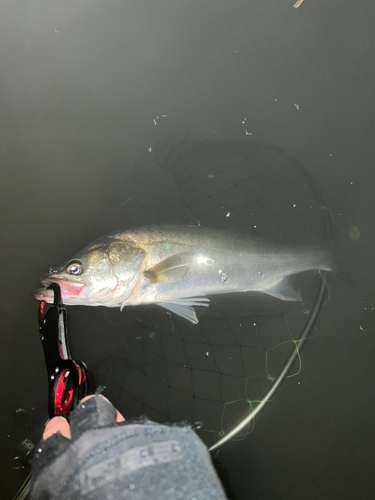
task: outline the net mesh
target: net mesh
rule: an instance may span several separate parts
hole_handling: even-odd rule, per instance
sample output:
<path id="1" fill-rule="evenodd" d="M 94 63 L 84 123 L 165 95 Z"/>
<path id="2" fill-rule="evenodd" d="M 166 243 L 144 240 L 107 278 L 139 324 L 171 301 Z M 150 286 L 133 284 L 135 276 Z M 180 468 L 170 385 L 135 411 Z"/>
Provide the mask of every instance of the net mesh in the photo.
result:
<path id="1" fill-rule="evenodd" d="M 155 306 L 125 308 L 123 312 L 96 307 L 96 328 L 106 332 L 103 356 L 91 360 L 85 356 L 97 383 L 106 387 L 106 394 L 126 418 L 144 415 L 158 422 L 183 420 L 196 425 L 203 440 L 210 446 L 248 414 L 269 388 L 293 348 L 298 349 L 298 337 L 307 319 L 321 282 L 319 271 L 298 275 L 294 281 L 302 293 L 303 303 L 284 302 L 261 293 L 232 294 L 210 297 L 210 309 L 198 308 L 198 326 Z M 113 208 L 97 225 L 103 227 L 103 233 L 116 229 L 132 226 L 151 222 L 201 225 L 256 234 L 277 241 L 285 241 L 313 245 L 324 240 L 324 223 L 320 198 L 310 177 L 297 161 L 278 148 L 260 143 L 236 141 L 203 141 L 187 136 L 181 138 L 173 138 L 138 164 L 116 195 L 112 193 Z M 250 422 L 238 439 L 251 432 L 254 422 Z M 299 362 L 289 376 L 297 374 L 302 367 Z M 154 206 L 152 217 L 147 216 L 150 206 Z"/>

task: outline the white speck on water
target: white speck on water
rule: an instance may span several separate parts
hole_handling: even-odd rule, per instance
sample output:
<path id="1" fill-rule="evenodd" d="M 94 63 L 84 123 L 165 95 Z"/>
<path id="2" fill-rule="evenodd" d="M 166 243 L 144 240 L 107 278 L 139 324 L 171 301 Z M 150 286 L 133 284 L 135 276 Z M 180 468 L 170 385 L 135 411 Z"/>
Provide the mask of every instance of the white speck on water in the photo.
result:
<path id="1" fill-rule="evenodd" d="M 243 326 L 241 325 L 243 324 L 239 324 L 239 327 Z"/>
<path id="2" fill-rule="evenodd" d="M 274 98 L 273 100 L 274 102 L 278 102 L 278 98 Z"/>
<path id="3" fill-rule="evenodd" d="M 226 215 L 228 218 L 230 216 L 230 212 L 229 211 Z"/>
<path id="4" fill-rule="evenodd" d="M 152 147 L 148 148 L 148 152 L 151 153 L 152 152 L 152 148 L 150 148 Z"/>
<path id="5" fill-rule="evenodd" d="M 298 383 L 299 386 L 300 384 L 300 382 L 296 382 Z"/>
<path id="6" fill-rule="evenodd" d="M 135 489 L 135 485 L 134 484 L 130 484 L 129 487 L 130 489 L 134 490 Z"/>
<path id="7" fill-rule="evenodd" d="M 156 117 L 152 119 L 152 120 L 154 124 L 154 125 L 158 126 L 159 125 L 158 120 L 161 118 L 166 118 L 169 116 L 167 115 L 157 115 Z"/>
<path id="8" fill-rule="evenodd" d="M 328 155 L 331 157 L 334 155 L 331 153 Z"/>
<path id="9" fill-rule="evenodd" d="M 262 275 L 262 272 L 260 271 L 257 273 L 260 275 Z"/>
<path id="10" fill-rule="evenodd" d="M 55 29 L 54 30 L 56 34 L 60 32 L 59 30 Z"/>
<path id="11" fill-rule="evenodd" d="M 58 373 L 59 369 L 57 366 L 55 369 L 55 373 Z"/>
<path id="12" fill-rule="evenodd" d="M 42 448 L 38 448 L 37 452 L 38 450 L 38 453 L 41 453 L 42 452 Z"/>
<path id="13" fill-rule="evenodd" d="M 294 106 L 297 112 L 298 111 L 300 110 L 300 105 L 298 103 L 294 103 Z"/>
<path id="14" fill-rule="evenodd" d="M 81 408 L 84 409 L 85 408 L 85 404 L 81 404 Z"/>
<path id="15" fill-rule="evenodd" d="M 219 269 L 218 273 L 221 274 L 222 273 L 222 269 Z"/>
<path id="16" fill-rule="evenodd" d="M 253 326 L 256 326 L 258 324 L 254 323 L 253 322 Z"/>
<path id="17" fill-rule="evenodd" d="M 141 340 L 142 338 L 143 337 L 139 336 L 135 338 L 138 340 Z"/>
<path id="18" fill-rule="evenodd" d="M 352 185 L 355 183 L 352 181 L 349 183 Z"/>
<path id="19" fill-rule="evenodd" d="M 236 54 L 240 52 L 237 50 L 234 51 L 235 55 Z"/>
<path id="20" fill-rule="evenodd" d="M 247 117 L 245 117 L 242 122 L 242 124 L 246 124 L 245 123 L 247 119 Z"/>
<path id="21" fill-rule="evenodd" d="M 156 332 L 150 332 L 149 336 L 150 338 L 154 338 L 156 336 Z"/>
<path id="22" fill-rule="evenodd" d="M 7 434 L 7 438 L 10 438 L 11 435 L 9 434 Z"/>
<path id="23" fill-rule="evenodd" d="M 53 380 L 54 380 L 55 376 L 53 375 L 51 375 L 50 379 Z"/>
<path id="24" fill-rule="evenodd" d="M 295 204 L 293 204 L 293 208 L 294 208 L 298 205 Z"/>
<path id="25" fill-rule="evenodd" d="M 209 178 L 213 178 L 216 176 L 213 174 L 208 174 L 207 177 Z"/>
<path id="26" fill-rule="evenodd" d="M 359 330 L 365 332 L 365 330 L 360 324 L 359 326 Z"/>
<path id="27" fill-rule="evenodd" d="M 253 135 L 253 133 L 246 130 L 245 129 L 245 134 L 247 135 L 251 135 L 249 136 Z"/>
<path id="28" fill-rule="evenodd" d="M 205 353 L 206 357 L 209 357 L 209 352 L 208 351 Z"/>
<path id="29" fill-rule="evenodd" d="M 254 229 L 255 228 L 258 226 L 254 225 Z"/>

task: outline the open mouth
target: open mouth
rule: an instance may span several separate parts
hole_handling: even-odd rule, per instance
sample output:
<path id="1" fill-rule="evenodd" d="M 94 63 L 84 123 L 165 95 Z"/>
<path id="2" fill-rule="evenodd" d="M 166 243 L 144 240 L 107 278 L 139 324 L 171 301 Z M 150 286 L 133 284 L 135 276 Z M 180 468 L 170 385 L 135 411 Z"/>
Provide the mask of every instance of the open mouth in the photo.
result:
<path id="1" fill-rule="evenodd" d="M 41 281 L 45 288 L 38 289 L 34 291 L 34 295 L 36 299 L 45 301 L 48 303 L 52 303 L 54 299 L 54 291 L 46 288 L 52 283 L 57 283 L 60 287 L 61 291 L 61 295 L 64 303 L 64 299 L 73 298 L 79 295 L 82 291 L 84 287 L 84 283 L 73 282 L 69 282 L 61 279 L 49 277 Z"/>

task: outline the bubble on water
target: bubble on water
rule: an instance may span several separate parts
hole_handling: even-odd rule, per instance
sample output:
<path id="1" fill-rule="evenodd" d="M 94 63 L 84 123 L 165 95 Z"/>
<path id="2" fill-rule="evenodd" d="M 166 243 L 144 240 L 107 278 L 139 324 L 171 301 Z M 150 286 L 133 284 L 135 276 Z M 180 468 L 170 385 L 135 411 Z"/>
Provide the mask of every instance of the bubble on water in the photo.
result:
<path id="1" fill-rule="evenodd" d="M 228 275 L 224 272 L 222 273 L 221 274 L 221 282 L 223 283 L 227 281 L 228 277 Z"/>
<path id="2" fill-rule="evenodd" d="M 194 423 L 191 427 L 192 429 L 197 430 L 201 429 L 203 425 L 203 422 L 202 421 L 198 421 Z M 191 460 L 187 460 L 188 463 L 192 461 Z"/>
<path id="3" fill-rule="evenodd" d="M 360 324 L 359 326 L 359 330 L 364 332 L 365 330 Z"/>

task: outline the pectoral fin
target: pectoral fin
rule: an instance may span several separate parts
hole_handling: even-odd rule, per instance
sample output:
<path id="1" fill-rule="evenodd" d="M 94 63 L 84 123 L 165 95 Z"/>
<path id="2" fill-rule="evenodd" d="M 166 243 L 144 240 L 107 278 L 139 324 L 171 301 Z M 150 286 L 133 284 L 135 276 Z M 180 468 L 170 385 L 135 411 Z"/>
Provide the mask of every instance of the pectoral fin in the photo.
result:
<path id="1" fill-rule="evenodd" d="M 266 289 L 260 290 L 263 292 L 270 295 L 285 301 L 303 301 L 299 291 L 295 287 L 290 277 L 286 277 L 277 283 Z"/>
<path id="2" fill-rule="evenodd" d="M 209 307 L 209 299 L 205 297 L 191 297 L 189 298 L 170 299 L 170 301 L 164 302 L 159 302 L 156 304 L 186 319 L 192 323 L 197 325 L 198 320 L 193 306 L 200 306 Z"/>
<path id="3" fill-rule="evenodd" d="M 175 283 L 181 280 L 185 275 L 189 268 L 189 264 L 193 262 L 194 254 L 191 252 L 181 252 L 165 259 L 144 272 L 144 276 L 153 284 L 160 283 Z"/>

